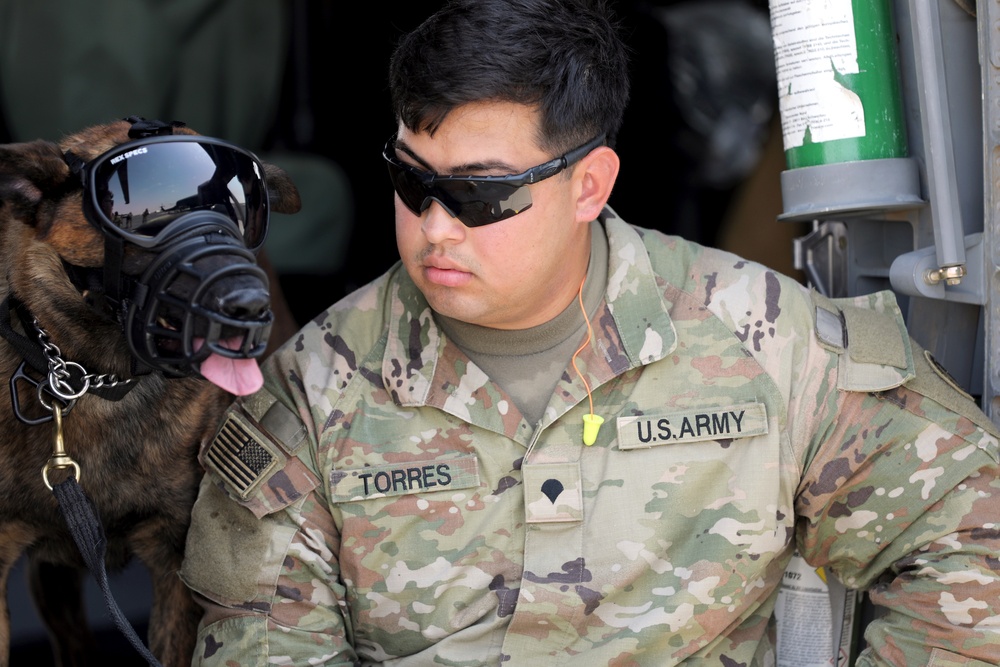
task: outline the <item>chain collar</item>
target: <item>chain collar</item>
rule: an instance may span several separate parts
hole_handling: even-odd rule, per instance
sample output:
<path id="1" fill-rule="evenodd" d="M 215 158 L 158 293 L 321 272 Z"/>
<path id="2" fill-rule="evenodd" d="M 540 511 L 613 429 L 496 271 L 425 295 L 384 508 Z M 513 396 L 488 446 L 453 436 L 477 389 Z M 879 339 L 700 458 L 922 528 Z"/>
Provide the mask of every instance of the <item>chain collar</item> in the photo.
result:
<path id="1" fill-rule="evenodd" d="M 39 324 L 36 318 L 32 318 L 32 324 L 38 335 L 38 339 L 48 362 L 48 387 L 51 393 L 68 404 L 84 395 L 90 389 L 126 387 L 137 381 L 136 378 L 122 379 L 111 373 L 101 374 L 88 373 L 79 363 L 63 360 L 59 346 L 49 340 L 49 335 Z M 74 379 L 79 386 L 75 388 L 73 383 Z"/>

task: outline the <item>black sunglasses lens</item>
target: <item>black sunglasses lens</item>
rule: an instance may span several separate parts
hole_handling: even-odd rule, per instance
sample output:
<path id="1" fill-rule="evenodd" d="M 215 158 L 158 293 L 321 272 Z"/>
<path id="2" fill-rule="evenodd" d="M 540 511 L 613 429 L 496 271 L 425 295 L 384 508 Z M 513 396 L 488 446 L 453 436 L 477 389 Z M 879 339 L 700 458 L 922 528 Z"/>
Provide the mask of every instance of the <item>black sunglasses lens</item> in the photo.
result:
<path id="1" fill-rule="evenodd" d="M 458 216 L 467 227 L 484 226 L 505 220 L 527 210 L 531 205 L 530 191 L 527 187 L 480 180 L 446 182 L 440 188 L 448 191 L 454 201 L 458 202 Z"/>
<path id="2" fill-rule="evenodd" d="M 175 219 L 187 212 L 202 210 L 214 211 L 227 216 L 239 227 L 248 248 L 257 248 L 264 240 L 267 217 L 266 185 L 257 163 L 247 154 L 224 145 L 191 141 L 149 143 L 105 158 L 96 168 L 93 175 L 93 192 L 99 212 L 114 226 L 133 235 L 153 238 Z"/>
<path id="3" fill-rule="evenodd" d="M 417 216 L 422 212 L 421 207 L 426 198 L 429 194 L 421 182 L 418 176 L 403 166 L 388 159 L 387 164 L 391 182 L 396 192 L 405 206 Z"/>
<path id="4" fill-rule="evenodd" d="M 414 171 L 387 157 L 389 174 L 394 188 L 404 205 L 416 215 L 420 215 L 428 198 L 437 200 L 468 227 L 480 227 L 507 219 L 529 208 L 531 204 L 530 194 L 527 187 L 471 179 L 467 180 L 459 179 L 454 180 L 436 179 L 433 185 L 425 184 Z"/>

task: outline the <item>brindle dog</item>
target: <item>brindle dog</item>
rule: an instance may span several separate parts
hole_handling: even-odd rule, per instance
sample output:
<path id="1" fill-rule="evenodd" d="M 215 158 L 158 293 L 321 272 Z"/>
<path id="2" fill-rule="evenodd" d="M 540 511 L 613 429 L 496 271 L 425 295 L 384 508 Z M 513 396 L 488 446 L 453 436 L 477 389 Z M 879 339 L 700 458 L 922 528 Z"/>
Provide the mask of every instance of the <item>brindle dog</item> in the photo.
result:
<path id="1" fill-rule="evenodd" d="M 82 592 L 87 570 L 49 485 L 77 473 L 80 487 L 93 504 L 107 538 L 107 569 L 118 572 L 135 556 L 150 570 L 153 593 L 147 646 L 165 667 L 190 664 L 199 611 L 178 575 L 191 509 L 202 472 L 196 458 L 200 444 L 213 435 L 221 414 L 243 381 L 230 378 L 229 391 L 208 381 L 207 359 L 200 373 L 175 378 L 158 371 L 139 373 L 118 316 L 102 304 L 99 280 L 83 290 L 71 277 L 73 271 L 101 270 L 105 253 L 105 235 L 85 218 L 80 177 L 68 166 L 66 151 L 85 162 L 129 140 L 130 122 L 119 121 L 82 130 L 56 143 L 41 141 L 0 145 L 0 297 L 13 296 L 6 327 L 43 354 L 85 371 L 93 380 L 90 389 L 66 405 L 36 387 L 44 383 L 45 371 L 25 362 L 25 348 L 0 337 L 0 378 L 11 383 L 0 392 L 0 667 L 8 664 L 10 632 L 6 598 L 8 573 L 23 552 L 27 554 L 30 588 L 51 637 L 57 664 L 84 665 L 96 649 L 85 620 Z M 225 317 L 259 319 L 270 314 L 268 277 L 242 274 L 221 281 L 198 305 L 222 310 Z M 292 214 L 300 208 L 299 192 L 281 168 L 264 163 L 270 210 Z M 121 272 L 137 276 L 156 254 L 134 246 L 125 250 Z M 52 465 L 56 440 L 79 467 Z M 181 281 L 174 290 L 198 289 Z M 158 320 L 158 325 L 179 327 L 183 324 Z M 284 335 L 270 337 L 271 349 Z M 177 134 L 197 134 L 181 126 Z M 94 385 L 105 385 L 103 396 Z"/>

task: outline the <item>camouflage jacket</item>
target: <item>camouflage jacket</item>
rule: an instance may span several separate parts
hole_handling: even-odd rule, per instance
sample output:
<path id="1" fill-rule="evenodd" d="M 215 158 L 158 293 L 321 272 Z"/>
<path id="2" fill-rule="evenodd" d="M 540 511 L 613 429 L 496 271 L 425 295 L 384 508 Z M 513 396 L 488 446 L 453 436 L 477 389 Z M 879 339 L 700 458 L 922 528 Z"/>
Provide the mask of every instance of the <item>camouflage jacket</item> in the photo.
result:
<path id="1" fill-rule="evenodd" d="M 266 388 L 234 405 L 202 459 L 208 471 L 195 507 L 182 576 L 205 606 L 195 657 L 196 665 L 578 665 L 774 665 L 774 609 L 781 577 L 796 546 L 812 566 L 823 566 L 850 587 L 863 588 L 887 611 L 867 629 L 864 665 L 995 665 L 1000 663 L 1000 491 L 997 431 L 987 418 L 907 335 L 892 293 L 831 301 L 772 271 L 729 254 L 624 223 L 608 210 L 604 220 L 610 251 L 606 300 L 595 317 L 593 342 L 576 361 L 593 391 L 594 411 L 606 419 L 592 447 L 581 444 L 582 417 L 589 409 L 586 387 L 569 364 L 540 424 L 528 424 L 504 392 L 439 331 L 425 301 L 400 266 L 332 307 L 266 362 Z"/>

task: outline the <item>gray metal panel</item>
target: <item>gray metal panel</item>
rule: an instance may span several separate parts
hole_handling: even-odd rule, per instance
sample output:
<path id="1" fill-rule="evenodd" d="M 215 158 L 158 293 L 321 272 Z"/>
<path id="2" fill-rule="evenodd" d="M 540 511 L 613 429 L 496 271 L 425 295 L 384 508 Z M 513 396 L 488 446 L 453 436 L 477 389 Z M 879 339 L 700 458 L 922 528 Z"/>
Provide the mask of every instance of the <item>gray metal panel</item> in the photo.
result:
<path id="1" fill-rule="evenodd" d="M 978 3 L 978 18 L 956 0 L 894 0 L 901 88 L 909 145 L 909 160 L 827 165 L 786 171 L 782 174 L 783 220 L 813 219 L 815 232 L 796 242 L 796 264 L 822 292 L 832 296 L 851 296 L 879 289 L 891 289 L 897 294 L 913 337 L 933 354 L 971 394 L 982 396 L 982 405 L 994 422 L 1000 425 L 1000 321 L 997 266 L 1000 261 L 997 227 L 1000 223 L 995 192 L 1000 174 L 1000 91 L 999 0 Z M 906 178 L 903 163 L 916 167 L 917 186 Z"/>
<path id="2" fill-rule="evenodd" d="M 984 269 L 987 285 L 983 316 L 984 343 L 982 350 L 984 373 L 983 400 L 984 408 L 994 423 L 1000 424 L 1000 330 L 1000 278 L 996 269 L 1000 264 L 1000 214 L 997 188 L 1000 175 L 1000 89 L 1000 4 L 995 0 L 982 0 L 978 3 L 979 47 L 982 82 L 983 135 L 982 139 L 983 189 L 982 197 L 983 209 Z"/>

